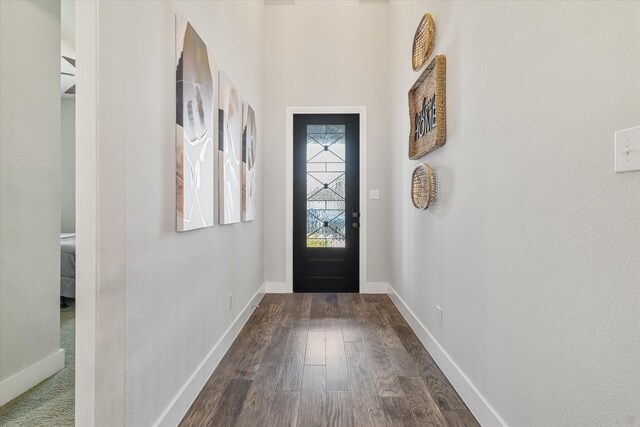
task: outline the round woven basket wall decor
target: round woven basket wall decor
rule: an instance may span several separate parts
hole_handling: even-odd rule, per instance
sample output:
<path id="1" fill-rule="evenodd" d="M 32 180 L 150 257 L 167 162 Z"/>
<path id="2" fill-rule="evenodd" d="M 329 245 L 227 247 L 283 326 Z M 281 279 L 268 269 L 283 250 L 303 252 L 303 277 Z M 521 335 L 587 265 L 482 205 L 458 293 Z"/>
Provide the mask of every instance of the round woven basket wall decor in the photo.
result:
<path id="1" fill-rule="evenodd" d="M 426 62 L 433 50 L 435 42 L 435 25 L 431 13 L 425 13 L 420 22 L 417 28 L 414 36 L 412 52 L 412 66 L 414 71 L 418 71 Z"/>
<path id="2" fill-rule="evenodd" d="M 428 164 L 424 163 L 415 168 L 412 175 L 411 186 L 411 196 L 413 204 L 416 208 L 424 210 L 428 208 L 433 202 L 435 194 L 435 190 L 434 177 L 431 166 Z"/>

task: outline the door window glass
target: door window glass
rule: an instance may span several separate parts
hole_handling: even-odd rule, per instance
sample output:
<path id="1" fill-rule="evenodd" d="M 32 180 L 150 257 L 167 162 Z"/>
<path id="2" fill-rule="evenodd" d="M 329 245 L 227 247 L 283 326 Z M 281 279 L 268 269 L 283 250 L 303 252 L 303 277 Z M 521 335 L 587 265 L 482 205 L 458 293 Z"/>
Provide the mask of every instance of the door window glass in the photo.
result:
<path id="1" fill-rule="evenodd" d="M 345 125 L 307 125 L 307 160 L 306 164 L 307 178 L 307 208 L 306 212 L 307 224 L 307 247 L 345 247 Z"/>

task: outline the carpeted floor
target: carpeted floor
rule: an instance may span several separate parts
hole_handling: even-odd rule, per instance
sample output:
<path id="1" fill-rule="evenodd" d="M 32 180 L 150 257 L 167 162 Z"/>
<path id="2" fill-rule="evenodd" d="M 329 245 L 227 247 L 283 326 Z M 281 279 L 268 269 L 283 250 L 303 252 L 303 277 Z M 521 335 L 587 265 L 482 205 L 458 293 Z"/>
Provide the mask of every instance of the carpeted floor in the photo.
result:
<path id="1" fill-rule="evenodd" d="M 61 346 L 65 351 L 65 367 L 59 372 L 8 403 L 0 408 L 0 426 L 7 427 L 65 427 L 74 425 L 74 394 L 75 372 L 75 306 L 61 309 Z"/>

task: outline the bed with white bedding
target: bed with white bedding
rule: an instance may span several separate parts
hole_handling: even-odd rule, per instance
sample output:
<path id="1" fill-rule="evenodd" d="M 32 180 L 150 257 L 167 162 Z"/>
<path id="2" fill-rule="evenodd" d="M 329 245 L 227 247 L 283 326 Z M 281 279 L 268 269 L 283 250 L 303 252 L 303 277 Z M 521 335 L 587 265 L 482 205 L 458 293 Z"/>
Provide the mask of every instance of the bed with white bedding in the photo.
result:
<path id="1" fill-rule="evenodd" d="M 60 297 L 75 298 L 75 284 L 76 238 L 75 233 L 62 233 L 60 237 L 61 263 Z"/>

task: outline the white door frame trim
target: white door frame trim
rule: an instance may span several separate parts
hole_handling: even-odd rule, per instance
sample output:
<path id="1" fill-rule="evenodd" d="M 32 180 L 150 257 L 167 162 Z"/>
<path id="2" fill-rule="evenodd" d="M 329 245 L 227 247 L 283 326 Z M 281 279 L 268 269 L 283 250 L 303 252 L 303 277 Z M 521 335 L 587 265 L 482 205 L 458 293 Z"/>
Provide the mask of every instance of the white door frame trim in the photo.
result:
<path id="1" fill-rule="evenodd" d="M 341 107 L 329 106 L 318 106 L 314 107 L 287 107 L 286 112 L 286 169 L 285 173 L 286 179 L 286 219 L 285 236 L 286 241 L 285 248 L 285 292 L 289 293 L 293 292 L 293 118 L 294 114 L 359 114 L 359 176 L 360 224 L 359 243 L 360 247 L 359 256 L 359 288 L 361 293 L 367 289 L 367 216 L 368 212 L 367 206 L 367 109 L 363 106 Z"/>
<path id="2" fill-rule="evenodd" d="M 98 128 L 97 109 L 97 80 L 98 76 L 97 61 L 98 40 L 97 35 L 98 13 L 96 0 L 75 2 L 76 37 L 77 83 L 79 87 L 76 97 L 76 184 L 76 199 L 83 203 L 76 203 L 76 223 L 78 262 L 76 274 L 76 283 L 83 285 L 77 287 L 76 334 L 75 425 L 96 426 L 96 375 L 95 364 L 96 354 L 97 302 L 98 264 L 97 253 L 98 236 L 97 175 Z"/>
<path id="3" fill-rule="evenodd" d="M 109 113 L 115 109 L 123 111 L 124 87 L 114 93 L 112 82 L 122 80 L 124 71 L 116 67 L 119 58 L 113 51 L 103 50 L 100 38 L 103 32 L 110 44 L 114 33 L 124 38 L 124 22 L 120 28 L 100 24 L 104 22 L 113 23 L 118 11 L 101 9 L 99 0 L 75 1 L 77 78 L 76 112 L 76 204 L 77 259 L 76 272 L 76 351 L 75 422 L 77 426 L 117 427 L 125 425 L 125 347 L 126 225 L 126 189 L 124 119 Z M 114 104 L 114 99 L 121 104 Z"/>

